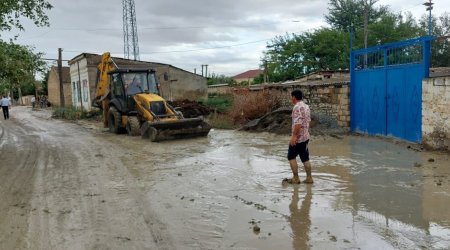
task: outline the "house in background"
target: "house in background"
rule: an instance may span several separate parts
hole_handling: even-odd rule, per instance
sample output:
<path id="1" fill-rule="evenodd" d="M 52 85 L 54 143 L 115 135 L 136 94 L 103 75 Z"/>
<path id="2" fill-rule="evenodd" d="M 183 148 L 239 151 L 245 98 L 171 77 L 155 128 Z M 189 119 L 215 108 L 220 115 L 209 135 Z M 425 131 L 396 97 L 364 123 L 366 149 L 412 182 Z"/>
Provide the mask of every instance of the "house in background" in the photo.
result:
<path id="1" fill-rule="evenodd" d="M 254 69 L 256 70 L 250 70 L 232 77 L 237 83 L 239 83 L 246 82 L 250 84 L 253 83 L 254 79 L 264 73 L 264 71 L 259 69 Z"/>
<path id="2" fill-rule="evenodd" d="M 151 62 L 129 60 L 121 58 L 113 57 L 114 62 L 121 68 L 140 69 L 152 69 L 156 71 L 157 80 L 160 85 L 160 92 L 162 97 L 169 101 L 187 100 L 196 101 L 202 98 L 207 98 L 207 79 L 201 76 L 167 64 Z M 77 56 L 69 61 L 71 85 L 72 99 L 73 106 L 82 108 L 89 111 L 92 107 L 92 100 L 94 99 L 97 76 L 97 67 L 101 60 L 101 55 L 88 53 L 84 53 Z"/>
<path id="3" fill-rule="evenodd" d="M 48 100 L 52 105 L 57 106 L 61 106 L 60 99 L 60 83 L 59 78 L 58 67 L 53 66 L 50 70 L 48 81 Z M 64 100 L 65 106 L 71 106 L 72 102 L 72 94 L 70 82 L 70 72 L 69 67 L 62 67 L 62 75 L 64 95 Z"/>

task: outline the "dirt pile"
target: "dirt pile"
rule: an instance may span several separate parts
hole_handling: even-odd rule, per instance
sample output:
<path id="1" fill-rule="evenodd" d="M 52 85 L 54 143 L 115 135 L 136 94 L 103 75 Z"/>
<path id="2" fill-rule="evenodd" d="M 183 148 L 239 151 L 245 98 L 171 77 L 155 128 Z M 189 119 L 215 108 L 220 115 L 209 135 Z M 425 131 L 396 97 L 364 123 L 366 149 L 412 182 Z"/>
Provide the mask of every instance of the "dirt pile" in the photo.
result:
<path id="1" fill-rule="evenodd" d="M 281 108 L 269 113 L 258 119 L 253 120 L 248 123 L 240 128 L 239 130 L 247 131 L 262 132 L 269 132 L 279 134 L 291 134 L 291 116 L 292 108 Z M 313 113 L 311 116 L 310 133 L 313 135 L 327 135 L 342 134 L 346 133 L 346 130 L 338 126 L 336 121 L 332 118 L 326 115 Z"/>
<path id="2" fill-rule="evenodd" d="M 175 108 L 179 108 L 179 112 L 180 110 L 186 118 L 193 118 L 201 116 L 206 116 L 213 112 L 213 109 L 207 106 L 197 102 L 188 100 L 183 100 L 181 101 L 177 101 L 169 102 L 169 104 Z"/>

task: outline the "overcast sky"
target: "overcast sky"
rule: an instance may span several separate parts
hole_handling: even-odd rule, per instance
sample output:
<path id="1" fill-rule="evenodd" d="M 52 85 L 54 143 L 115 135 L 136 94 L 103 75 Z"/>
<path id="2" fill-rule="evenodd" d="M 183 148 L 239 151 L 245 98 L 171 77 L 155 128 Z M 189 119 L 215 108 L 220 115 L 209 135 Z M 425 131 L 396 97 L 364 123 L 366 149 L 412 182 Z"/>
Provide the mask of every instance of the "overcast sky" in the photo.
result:
<path id="1" fill-rule="evenodd" d="M 327 0 L 158 0 L 135 0 L 140 54 L 140 60 L 171 64 L 189 71 L 201 72 L 201 64 L 209 64 L 208 72 L 230 76 L 252 69 L 257 69 L 267 42 L 276 36 L 288 33 L 298 33 L 325 26 L 324 16 L 327 12 Z M 37 51 L 46 53 L 45 58 L 57 58 L 57 48 L 63 48 L 63 59 L 71 59 L 82 52 L 99 53 L 110 51 L 114 56 L 123 57 L 122 0 L 79 0 L 75 1 L 65 0 L 50 0 L 54 8 L 47 12 L 50 19 L 50 28 L 35 27 L 28 21 L 24 21 L 25 32 L 14 31 L 1 33 L 1 38 L 5 40 L 19 33 L 18 43 L 35 47 Z M 378 4 L 389 5 L 396 11 L 410 11 L 418 18 L 425 13 L 424 0 L 380 0 Z M 433 0 L 436 15 L 449 10 L 449 0 Z"/>

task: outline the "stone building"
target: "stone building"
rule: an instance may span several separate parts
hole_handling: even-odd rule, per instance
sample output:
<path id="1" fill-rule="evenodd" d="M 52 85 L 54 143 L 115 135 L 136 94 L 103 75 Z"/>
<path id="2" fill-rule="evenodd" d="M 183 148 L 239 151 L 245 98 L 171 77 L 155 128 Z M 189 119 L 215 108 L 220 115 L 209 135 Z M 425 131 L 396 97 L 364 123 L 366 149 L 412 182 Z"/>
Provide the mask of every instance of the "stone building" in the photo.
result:
<path id="1" fill-rule="evenodd" d="M 113 57 L 114 62 L 121 68 L 142 69 L 155 69 L 157 80 L 160 85 L 160 92 L 163 98 L 169 101 L 186 100 L 195 101 L 202 98 L 207 98 L 207 79 L 201 76 L 167 64 L 151 62 L 129 60 L 121 58 Z M 72 98 L 73 105 L 77 107 L 82 107 L 86 110 L 90 110 L 92 106 L 92 100 L 94 99 L 97 76 L 97 67 L 101 60 L 101 55 L 84 53 L 77 56 L 69 61 Z"/>
<path id="2" fill-rule="evenodd" d="M 58 67 L 54 66 L 50 70 L 48 81 L 48 101 L 54 106 L 61 106 L 60 99 L 60 80 L 59 76 Z M 63 91 L 64 89 L 64 100 L 65 106 L 72 106 L 72 94 L 70 82 L 70 74 L 69 67 L 62 67 Z"/>

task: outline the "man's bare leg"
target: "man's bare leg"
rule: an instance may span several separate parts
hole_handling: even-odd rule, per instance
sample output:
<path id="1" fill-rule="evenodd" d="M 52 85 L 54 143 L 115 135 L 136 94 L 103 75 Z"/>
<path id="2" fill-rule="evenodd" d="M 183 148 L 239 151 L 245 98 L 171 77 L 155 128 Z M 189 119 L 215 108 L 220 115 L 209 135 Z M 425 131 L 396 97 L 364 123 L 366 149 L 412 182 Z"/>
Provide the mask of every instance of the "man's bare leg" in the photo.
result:
<path id="1" fill-rule="evenodd" d="M 299 184 L 301 183 L 298 175 L 298 165 L 296 159 L 294 159 L 289 161 L 292 172 L 293 173 L 292 184 Z"/>
<path id="2" fill-rule="evenodd" d="M 307 161 L 303 163 L 305 171 L 307 176 L 305 180 L 303 181 L 308 184 L 312 184 L 313 183 L 313 179 L 311 173 L 312 169 L 311 171 L 311 166 L 310 161 Z"/>

